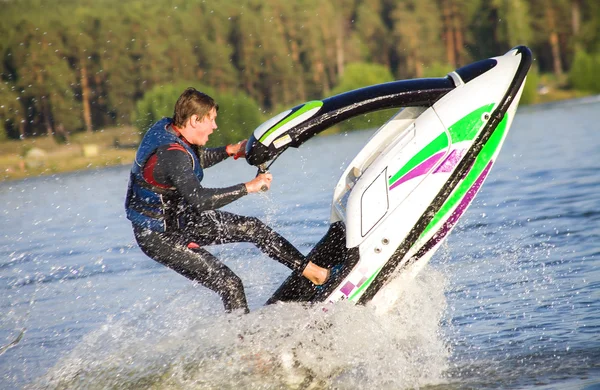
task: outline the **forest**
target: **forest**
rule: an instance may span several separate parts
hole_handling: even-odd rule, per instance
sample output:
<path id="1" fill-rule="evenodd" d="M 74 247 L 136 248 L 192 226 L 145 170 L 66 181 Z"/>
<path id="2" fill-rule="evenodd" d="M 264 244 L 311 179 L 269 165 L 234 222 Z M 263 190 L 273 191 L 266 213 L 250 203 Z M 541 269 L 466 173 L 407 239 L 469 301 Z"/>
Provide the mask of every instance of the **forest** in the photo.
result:
<path id="1" fill-rule="evenodd" d="M 535 57 L 533 74 L 549 74 L 571 88 L 600 93 L 600 81 L 593 75 L 600 63 L 600 2 L 593 0 L 312 0 L 283 1 L 279 0 L 155 0 L 151 1 L 91 0 L 2 0 L 0 22 L 0 141 L 45 136 L 63 140 L 78 132 L 93 132 L 109 127 L 132 125 L 142 128 L 157 117 L 171 114 L 175 99 L 185 86 L 194 86 L 214 95 L 222 109 L 221 127 L 230 129 L 231 138 L 242 129 L 245 134 L 268 115 L 311 99 L 319 99 L 362 86 L 397 79 L 444 76 L 448 71 L 477 60 L 501 54 L 520 43 L 529 46 Z"/>

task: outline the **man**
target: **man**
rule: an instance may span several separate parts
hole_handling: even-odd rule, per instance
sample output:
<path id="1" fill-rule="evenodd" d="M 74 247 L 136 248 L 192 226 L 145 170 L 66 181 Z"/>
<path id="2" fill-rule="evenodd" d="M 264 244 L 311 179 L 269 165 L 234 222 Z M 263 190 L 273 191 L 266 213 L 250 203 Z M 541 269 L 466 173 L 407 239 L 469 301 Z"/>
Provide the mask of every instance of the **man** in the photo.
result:
<path id="1" fill-rule="evenodd" d="M 240 242 L 251 242 L 271 257 L 307 278 L 316 285 L 323 284 L 329 276 L 329 271 L 309 261 L 286 240 L 256 218 L 236 215 L 218 209 L 248 194 L 270 188 L 272 177 L 270 173 L 260 174 L 248 182 L 225 188 L 202 188 L 203 170 L 220 162 L 231 156 L 244 157 L 246 141 L 213 149 L 198 148 L 206 144 L 211 133 L 217 129 L 216 121 L 218 106 L 212 98 L 192 88 L 187 88 L 176 102 L 173 118 L 164 118 L 153 125 L 145 135 L 139 147 L 131 172 L 129 186 L 125 205 L 128 219 L 132 222 L 135 238 L 143 252 L 150 257 L 192 280 L 200 283 L 219 294 L 227 312 L 239 309 L 249 312 L 242 282 L 236 274 L 203 247 L 207 245 Z"/>

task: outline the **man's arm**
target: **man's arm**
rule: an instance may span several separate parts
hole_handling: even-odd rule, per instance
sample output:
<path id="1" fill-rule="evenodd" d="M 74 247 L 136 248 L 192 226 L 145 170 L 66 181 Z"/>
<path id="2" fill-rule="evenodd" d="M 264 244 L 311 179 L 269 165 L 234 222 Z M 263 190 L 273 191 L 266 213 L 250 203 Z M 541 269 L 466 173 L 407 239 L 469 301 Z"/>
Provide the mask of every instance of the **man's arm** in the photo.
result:
<path id="1" fill-rule="evenodd" d="M 222 147 L 212 148 L 198 148 L 198 154 L 201 164 L 202 168 L 208 168 L 230 157 L 226 150 L 225 146 Z"/>
<path id="2" fill-rule="evenodd" d="M 188 204 L 192 205 L 198 212 L 220 208 L 240 198 L 248 193 L 246 185 L 242 183 L 234 186 L 223 188 L 204 188 L 193 171 L 192 160 L 188 153 L 180 147 L 169 147 L 160 147 L 157 152 L 157 160 L 156 167 L 154 171 L 154 178 L 157 182 L 175 187 L 184 198 Z"/>
<path id="3" fill-rule="evenodd" d="M 207 148 L 201 147 L 196 149 L 198 155 L 201 162 L 201 166 L 204 168 L 210 167 L 224 160 L 228 157 L 234 157 L 234 159 L 245 156 L 245 149 L 247 141 L 246 139 L 235 144 L 230 144 L 224 147 L 211 148 Z"/>

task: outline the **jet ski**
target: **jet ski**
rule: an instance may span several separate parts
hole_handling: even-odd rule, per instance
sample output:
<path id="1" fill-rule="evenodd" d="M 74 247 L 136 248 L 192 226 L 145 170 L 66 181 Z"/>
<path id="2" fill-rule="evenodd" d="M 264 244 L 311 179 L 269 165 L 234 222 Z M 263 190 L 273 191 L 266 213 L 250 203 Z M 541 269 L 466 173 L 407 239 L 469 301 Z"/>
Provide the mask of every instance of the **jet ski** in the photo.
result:
<path id="1" fill-rule="evenodd" d="M 491 170 L 511 126 L 532 60 L 531 50 L 524 46 L 518 46 L 501 56 L 485 59 L 457 69 L 444 77 L 402 80 L 370 86 L 326 98 L 305 103 L 276 115 L 256 128 L 246 144 L 246 162 L 264 170 L 289 148 L 296 148 L 326 129 L 347 119 L 382 109 L 400 108 L 391 118 L 376 131 L 344 171 L 333 191 L 329 230 L 307 256 L 311 261 L 333 271 L 325 285 L 316 286 L 297 273 L 292 273 L 266 302 L 331 302 L 346 300 L 359 304 L 370 302 L 386 284 L 409 267 L 421 268 L 428 262 L 471 203 Z"/>

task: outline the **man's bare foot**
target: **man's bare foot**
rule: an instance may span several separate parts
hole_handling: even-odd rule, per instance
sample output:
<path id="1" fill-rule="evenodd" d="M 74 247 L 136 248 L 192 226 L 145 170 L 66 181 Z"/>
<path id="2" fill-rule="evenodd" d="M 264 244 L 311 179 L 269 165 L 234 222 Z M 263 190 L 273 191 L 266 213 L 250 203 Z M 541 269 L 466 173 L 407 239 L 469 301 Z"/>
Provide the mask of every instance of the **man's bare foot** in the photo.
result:
<path id="1" fill-rule="evenodd" d="M 311 262 L 309 262 L 301 274 L 313 283 L 313 284 L 317 285 L 321 285 L 325 283 L 329 277 L 330 273 L 329 269 L 323 268 Z"/>

